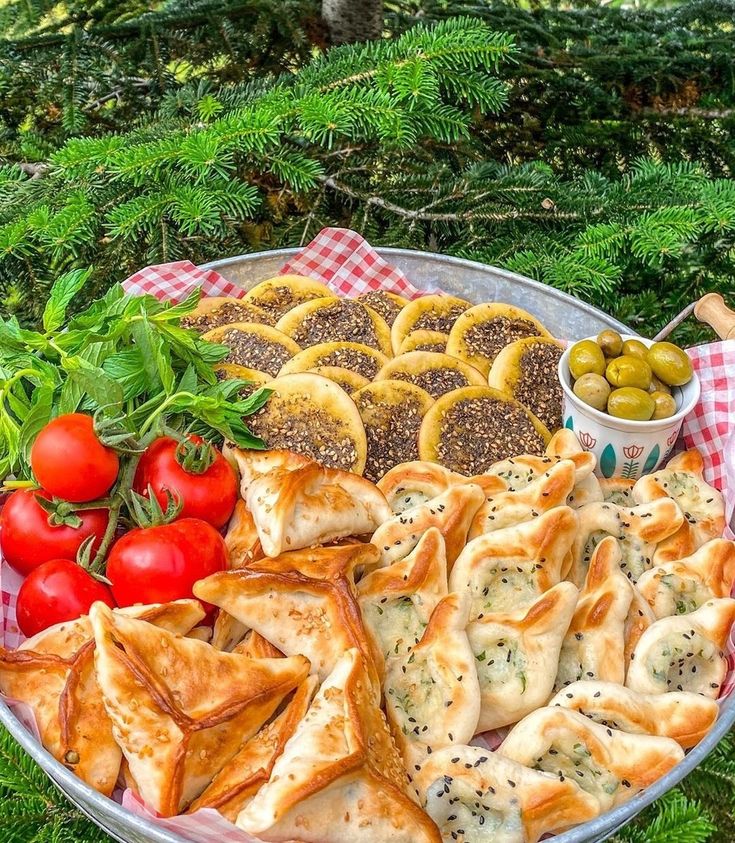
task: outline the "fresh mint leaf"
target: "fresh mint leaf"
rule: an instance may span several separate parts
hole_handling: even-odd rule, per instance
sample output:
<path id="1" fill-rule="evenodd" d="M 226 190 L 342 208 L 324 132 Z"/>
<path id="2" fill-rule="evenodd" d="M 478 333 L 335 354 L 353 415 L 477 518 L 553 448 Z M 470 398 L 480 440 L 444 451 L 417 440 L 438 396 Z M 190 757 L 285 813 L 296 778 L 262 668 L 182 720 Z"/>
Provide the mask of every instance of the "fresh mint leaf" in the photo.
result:
<path id="1" fill-rule="evenodd" d="M 106 373 L 122 386 L 124 400 L 130 400 L 139 396 L 146 392 L 149 384 L 144 368 L 140 350 L 136 346 L 114 354 L 105 360 L 102 367 Z"/>
<path id="2" fill-rule="evenodd" d="M 170 347 L 164 343 L 163 337 L 146 317 L 133 323 L 131 327 L 132 335 L 136 345 L 140 352 L 144 368 L 150 384 L 155 385 L 160 384 L 168 395 L 173 392 L 175 380 L 174 372 L 171 363 Z"/>
<path id="3" fill-rule="evenodd" d="M 76 294 L 83 287 L 93 271 L 89 268 L 83 270 L 79 269 L 68 272 L 58 278 L 52 288 L 42 317 L 43 327 L 48 333 L 57 330 L 64 322 L 68 305 Z"/>
<path id="4" fill-rule="evenodd" d="M 113 414 L 118 411 L 123 400 L 123 390 L 119 383 L 115 380 L 100 367 L 91 363 L 82 356 L 71 356 L 63 359 L 62 366 L 68 374 L 68 379 L 77 385 L 81 390 L 82 395 L 86 393 L 95 403 L 109 414 Z"/>
<path id="5" fill-rule="evenodd" d="M 181 302 L 168 307 L 160 314 L 155 319 L 160 319 L 171 320 L 180 318 L 189 314 L 198 306 L 202 293 L 201 288 L 196 288 Z"/>
<path id="6" fill-rule="evenodd" d="M 43 387 L 35 390 L 33 397 L 33 403 L 23 422 L 19 436 L 19 452 L 26 463 L 30 463 L 30 449 L 37 435 L 52 417 L 53 407 L 54 389 L 47 387 Z"/>
<path id="7" fill-rule="evenodd" d="M 197 390 L 197 386 L 198 380 L 196 370 L 194 366 L 190 364 L 186 369 L 180 379 L 177 390 L 181 392 L 190 392 L 195 393 Z"/>

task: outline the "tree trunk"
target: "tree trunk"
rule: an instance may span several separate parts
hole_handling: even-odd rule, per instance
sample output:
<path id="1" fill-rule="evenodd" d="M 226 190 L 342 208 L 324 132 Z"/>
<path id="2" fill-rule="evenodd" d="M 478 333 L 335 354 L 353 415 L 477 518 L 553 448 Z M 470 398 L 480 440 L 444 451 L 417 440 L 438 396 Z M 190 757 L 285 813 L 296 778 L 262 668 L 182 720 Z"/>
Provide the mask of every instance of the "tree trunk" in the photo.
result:
<path id="1" fill-rule="evenodd" d="M 322 15 L 328 27 L 332 44 L 352 43 L 380 38 L 383 27 L 383 5 L 382 0 L 322 0 Z"/>

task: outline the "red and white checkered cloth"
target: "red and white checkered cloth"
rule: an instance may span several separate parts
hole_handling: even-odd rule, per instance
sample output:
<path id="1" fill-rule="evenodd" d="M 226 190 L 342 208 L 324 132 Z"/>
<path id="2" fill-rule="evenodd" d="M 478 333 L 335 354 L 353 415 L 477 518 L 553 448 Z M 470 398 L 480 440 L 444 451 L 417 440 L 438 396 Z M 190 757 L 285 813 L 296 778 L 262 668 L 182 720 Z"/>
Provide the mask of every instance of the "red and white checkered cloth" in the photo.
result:
<path id="1" fill-rule="evenodd" d="M 702 385 L 701 401 L 684 423 L 682 433 L 684 447 L 697 447 L 705 456 L 705 478 L 725 494 L 728 524 L 735 508 L 735 340 L 693 348 L 689 352 Z M 324 230 L 281 269 L 280 274 L 297 274 L 319 279 L 341 296 L 354 296 L 381 289 L 414 299 L 428 292 L 414 287 L 402 272 L 382 259 L 358 233 L 346 229 L 330 228 Z M 246 292 L 212 270 L 202 270 L 186 260 L 174 263 L 147 267 L 134 274 L 123 283 L 125 291 L 132 294 L 151 294 L 162 300 L 181 301 L 195 288 L 201 287 L 205 295 L 242 297 Z M 237 829 L 213 810 L 201 811 L 194 815 L 163 819 L 155 817 L 130 791 L 118 794 L 122 804 L 132 812 L 148 818 L 194 843 L 207 843 L 215 837 L 223 843 L 259 843 L 256 839 Z M 24 640 L 15 623 L 15 603 L 21 577 L 3 563 L 0 572 L 2 591 L 2 630 L 5 647 L 15 647 Z M 728 678 L 723 686 L 722 699 L 735 688 L 735 642 L 731 640 Z M 475 743 L 494 750 L 500 742 L 500 733 L 487 733 L 474 739 Z"/>

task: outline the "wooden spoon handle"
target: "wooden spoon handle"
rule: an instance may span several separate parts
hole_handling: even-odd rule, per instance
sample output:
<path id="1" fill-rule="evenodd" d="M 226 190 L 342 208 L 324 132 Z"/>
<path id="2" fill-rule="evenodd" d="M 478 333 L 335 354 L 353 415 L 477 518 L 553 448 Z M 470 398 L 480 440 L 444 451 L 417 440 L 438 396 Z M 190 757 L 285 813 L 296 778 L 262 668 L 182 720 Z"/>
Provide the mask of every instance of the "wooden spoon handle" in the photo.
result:
<path id="1" fill-rule="evenodd" d="M 735 312 L 726 305 L 722 296 L 716 293 L 705 294 L 695 305 L 694 313 L 699 321 L 709 324 L 722 340 L 735 339 Z"/>

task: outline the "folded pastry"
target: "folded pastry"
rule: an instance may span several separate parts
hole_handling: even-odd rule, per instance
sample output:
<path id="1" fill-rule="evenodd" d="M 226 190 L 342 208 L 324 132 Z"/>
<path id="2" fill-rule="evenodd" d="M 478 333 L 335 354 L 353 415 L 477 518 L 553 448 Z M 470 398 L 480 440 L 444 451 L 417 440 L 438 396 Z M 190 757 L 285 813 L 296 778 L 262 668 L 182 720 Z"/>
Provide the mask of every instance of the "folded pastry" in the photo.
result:
<path id="1" fill-rule="evenodd" d="M 391 517 L 392 513 L 382 493 L 369 481 L 350 472 L 327 468 L 314 461 L 293 470 L 278 468 L 252 480 L 245 491 L 246 504 L 253 518 L 264 553 L 268 556 L 275 557 L 284 552 L 326 543 L 342 537 L 372 533 L 378 526 Z"/>
<path id="2" fill-rule="evenodd" d="M 573 615 L 578 595 L 577 589 L 572 583 L 562 582 L 553 587 L 534 602 L 529 608 L 505 614 L 489 614 L 467 626 L 467 633 L 474 656 L 479 682 L 481 701 L 481 711 L 478 726 L 479 732 L 502 727 L 516 722 L 531 711 L 545 704 L 552 691 L 557 670 L 557 662 L 565 632 Z"/>
<path id="3" fill-rule="evenodd" d="M 254 659 L 271 658 L 280 658 L 285 656 L 282 652 L 254 630 L 250 630 L 237 645 L 233 648 L 232 652 Z"/>
<path id="4" fill-rule="evenodd" d="M 283 700 L 309 674 L 308 660 L 301 655 L 290 658 L 253 660 L 237 654 L 224 653 L 203 642 L 179 636 L 141 620 L 123 617 L 98 601 L 89 613 L 96 641 L 95 670 L 107 713 L 112 721 L 114 737 L 124 753 L 142 800 L 152 809 L 164 816 L 176 815 L 209 785 L 214 775 L 236 754 L 243 742 L 255 734 Z"/>
<path id="5" fill-rule="evenodd" d="M 624 507 L 631 507 L 637 503 L 633 497 L 633 489 L 636 481 L 630 478 L 616 477 L 604 478 L 599 480 L 600 487 L 603 495 L 603 500 Z"/>
<path id="6" fill-rule="evenodd" d="M 469 534 L 470 539 L 482 534 L 491 532 L 528 521 L 553 508 L 564 505 L 575 484 L 575 466 L 571 460 L 563 460 L 550 466 L 548 470 L 534 479 L 523 489 L 513 491 L 505 490 L 495 493 L 486 493 L 486 500 L 474 517 Z"/>
<path id="7" fill-rule="evenodd" d="M 711 599 L 730 596 L 735 582 L 735 543 L 718 537 L 709 541 L 688 557 L 658 564 L 640 577 L 637 587 L 650 605 L 656 617 L 660 618 L 692 612 Z"/>
<path id="8" fill-rule="evenodd" d="M 543 835 L 558 833 L 595 817 L 599 812 L 598 801 L 566 777 L 563 781 L 555 776 L 530 769 L 500 755 L 475 746 L 454 746 L 442 748 L 427 758 L 413 780 L 419 788 L 425 810 L 438 826 L 445 843 L 536 843 Z"/>
<path id="9" fill-rule="evenodd" d="M 598 724 L 576 711 L 554 706 L 539 709 L 528 715 L 513 728 L 498 750 L 500 754 L 526 766 L 558 776 L 560 780 L 570 780 L 598 800 L 600 813 L 627 801 L 665 774 L 685 757 L 682 748 L 671 738 L 638 734 L 633 735 Z"/>
<path id="10" fill-rule="evenodd" d="M 718 698 L 727 670 L 727 660 L 723 652 L 735 619 L 735 600 L 728 598 L 712 599 L 690 614 L 662 618 L 650 626 L 643 634 L 633 652 L 625 684 L 632 689 L 641 693 L 664 693 L 670 691 L 692 691 L 714 699 Z"/>
<path id="11" fill-rule="evenodd" d="M 355 544 L 292 552 L 273 559 L 264 559 L 254 563 L 247 569 L 217 573 L 195 584 L 194 591 L 196 596 L 223 609 L 249 629 L 253 629 L 288 656 L 303 654 L 309 659 L 312 671 L 323 681 L 333 669 L 338 659 L 347 649 L 357 648 L 365 659 L 377 689 L 382 658 L 364 631 L 354 585 L 355 569 L 373 567 L 379 555 L 373 545 Z"/>
<path id="12" fill-rule="evenodd" d="M 380 568 L 366 575 L 357 585 L 358 599 L 366 632 L 372 637 L 375 646 L 386 658 L 406 655 L 420 639 L 434 609 L 440 600 L 447 595 L 447 570 L 444 540 L 437 527 L 430 527 L 423 535 L 414 549 L 406 558 L 384 568 Z"/>
<path id="13" fill-rule="evenodd" d="M 481 620 L 484 614 L 513 611 L 530 605 L 535 599 L 561 580 L 561 570 L 567 562 L 577 529 L 577 516 L 571 508 L 562 505 L 528 522 L 477 537 L 468 543 L 456 561 L 449 578 L 449 591 L 469 591 L 472 597 L 471 620 Z"/>
<path id="14" fill-rule="evenodd" d="M 254 519 L 244 500 L 239 499 L 236 503 L 225 537 L 225 542 L 228 552 L 229 568 L 245 568 L 252 561 L 263 558 L 264 554 Z"/>
<path id="15" fill-rule="evenodd" d="M 562 645 L 555 687 L 560 688 L 582 679 L 598 679 L 622 684 L 625 679 L 625 625 L 633 595 L 633 587 L 620 569 L 621 555 L 618 543 L 613 537 L 607 537 L 595 548 L 577 606 Z"/>
<path id="16" fill-rule="evenodd" d="M 605 536 L 612 535 L 619 541 L 622 555 L 620 566 L 627 577 L 635 583 L 643 572 L 651 568 L 653 564 L 653 557 L 657 544 L 675 533 L 684 521 L 684 516 L 676 503 L 668 497 L 630 508 L 618 506 L 612 503 L 598 502 L 587 504 L 579 509 L 579 530 L 574 543 L 572 569 L 564 575 L 579 585 L 583 583 L 594 548 Z"/>
<path id="17" fill-rule="evenodd" d="M 625 642 L 624 659 L 626 673 L 632 659 L 632 655 L 643 633 L 656 621 L 656 617 L 648 603 L 641 593 L 637 585 L 630 583 L 632 591 L 632 597 L 624 627 L 624 638 Z"/>
<path id="18" fill-rule="evenodd" d="M 373 534 L 371 541 L 379 550 L 381 565 L 385 566 L 404 558 L 415 548 L 420 537 L 432 526 L 438 528 L 445 540 L 447 563 L 450 569 L 466 542 L 472 519 L 485 499 L 485 493 L 479 485 L 471 483 L 453 486 L 438 496 L 404 511 L 384 521 Z"/>
<path id="19" fill-rule="evenodd" d="M 403 463 L 388 471 L 377 483 L 378 488 L 383 492 L 394 514 L 400 514 L 406 510 L 425 503 L 443 493 L 453 486 L 469 482 L 467 477 L 452 471 L 436 463 L 426 461 L 417 460 Z M 506 489 L 505 485 L 499 478 L 495 486 L 498 493 Z"/>
<path id="20" fill-rule="evenodd" d="M 384 684 L 386 715 L 408 770 L 415 769 L 426 754 L 447 745 L 469 743 L 476 731 L 480 712 L 480 692 L 474 657 L 466 632 L 470 602 L 467 594 L 452 593 L 443 598 L 435 608 L 421 639 L 409 655 L 390 659 L 387 663 Z"/>
<path id="21" fill-rule="evenodd" d="M 270 779 L 236 819 L 239 827 L 265 841 L 302 841 L 306 843 L 440 843 L 441 838 L 435 825 L 412 799 L 406 774 L 382 713 L 374 698 L 363 659 L 357 649 L 348 649 L 340 658 L 315 697 L 309 709 L 273 766 Z"/>
<path id="22" fill-rule="evenodd" d="M 26 640 L 15 652 L 0 648 L 0 690 L 8 697 L 27 704 L 33 712 L 42 744 L 58 760 L 88 784 L 105 795 L 111 795 L 119 774 L 122 756 L 112 732 L 112 725 L 105 709 L 94 671 L 94 637 L 89 618 L 84 616 L 76 620 L 55 625 Z M 182 600 L 174 603 L 115 610 L 116 614 L 141 617 L 161 628 L 185 634 L 204 618 L 204 613 L 198 600 Z"/>
<path id="23" fill-rule="evenodd" d="M 305 715 L 318 686 L 318 678 L 310 675 L 297 689 L 293 697 L 282 712 L 254 736 L 245 742 L 239 751 L 214 778 L 210 785 L 190 806 L 187 813 L 191 813 L 204 808 L 214 808 L 227 819 L 234 823 L 239 813 L 245 808 L 260 789 L 269 779 L 276 760 L 282 753 L 286 744 Z"/>
<path id="24" fill-rule="evenodd" d="M 232 652 L 235 647 L 242 641 L 248 631 L 247 627 L 231 615 L 220 609 L 217 613 L 213 627 L 212 636 L 210 642 L 216 649 L 227 652 Z"/>
<path id="25" fill-rule="evenodd" d="M 577 711 L 601 725 L 633 734 L 657 735 L 673 739 L 685 749 L 695 746 L 707 733 L 714 724 L 719 714 L 719 706 L 715 701 L 694 693 L 686 692 L 672 692 L 664 694 L 647 694 L 639 693 L 616 683 L 593 681 L 579 681 L 568 686 L 557 693 L 547 704 L 552 707 L 557 706 Z"/>
<path id="26" fill-rule="evenodd" d="M 545 473 L 553 464 L 562 460 L 571 460 L 575 466 L 575 485 L 568 497 L 567 504 L 572 507 L 577 508 L 587 503 L 602 500 L 602 494 L 599 483 L 593 472 L 596 465 L 596 459 L 592 453 L 582 449 L 574 433 L 563 427 L 552 436 L 546 448 L 544 456 L 526 454 L 502 460 L 492 465 L 486 473 L 500 477 L 506 484 L 510 491 L 519 491 L 539 476 Z"/>
<path id="27" fill-rule="evenodd" d="M 700 452 L 694 449 L 676 455 L 667 464 L 665 468 L 639 479 L 635 485 L 633 495 L 637 502 L 642 503 L 666 497 L 674 499 L 679 505 L 686 518 L 685 532 L 690 532 L 694 546 L 681 555 L 687 555 L 710 539 L 721 537 L 725 527 L 725 517 L 724 500 L 721 492 L 705 482 L 703 475 L 704 463 Z M 667 549 L 664 545 L 655 561 L 668 561 L 676 557 L 664 554 Z M 680 536 L 670 540 L 675 545 Z"/>

